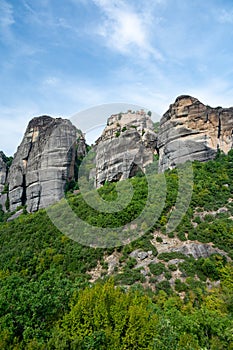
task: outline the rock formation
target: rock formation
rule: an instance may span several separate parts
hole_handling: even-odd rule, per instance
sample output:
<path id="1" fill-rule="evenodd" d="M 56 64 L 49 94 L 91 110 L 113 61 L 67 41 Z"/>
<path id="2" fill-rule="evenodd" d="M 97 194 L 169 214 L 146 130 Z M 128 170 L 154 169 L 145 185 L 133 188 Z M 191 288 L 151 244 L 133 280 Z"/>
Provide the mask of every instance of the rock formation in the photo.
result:
<path id="1" fill-rule="evenodd" d="M 157 142 L 157 136 L 153 130 L 153 123 L 150 117 L 142 110 L 135 112 L 129 111 L 126 113 L 115 114 L 108 118 L 107 125 L 101 136 L 96 142 L 95 148 L 96 156 L 96 174 L 95 172 L 96 186 L 98 187 L 106 181 L 117 181 L 134 176 L 139 169 L 144 170 L 147 165 L 152 162 Z"/>
<path id="2" fill-rule="evenodd" d="M 213 108 L 206 106 L 197 99 L 186 95 L 177 97 L 174 104 L 171 104 L 169 109 L 163 116 L 160 122 L 158 137 L 159 163 L 159 167 L 160 171 L 175 167 L 177 164 L 182 163 L 188 160 L 192 160 L 206 161 L 214 158 L 218 149 L 222 150 L 226 153 L 232 148 L 233 116 L 233 108 L 220 108 L 222 107 Z"/>
<path id="3" fill-rule="evenodd" d="M 159 154 L 159 171 L 164 171 L 188 160 L 206 161 L 214 158 L 218 149 L 227 152 L 232 148 L 233 136 L 233 108 L 213 108 L 206 106 L 197 99 L 190 96 L 183 95 L 178 97 L 161 119 L 158 133 L 154 133 L 154 126 L 150 116 L 143 111 L 121 113 L 113 115 L 108 119 L 106 127 L 94 146 L 95 156 L 95 169 L 91 169 L 91 175 L 95 180 L 96 187 L 100 187 L 105 181 L 117 181 L 134 176 L 140 169 L 144 171 L 147 165 L 153 162 L 154 154 Z M 77 131 L 70 121 L 59 118 L 55 119 L 47 116 L 31 119 L 22 142 L 16 153 L 8 174 L 8 169 L 3 156 L 0 152 L 0 193 L 3 191 L 6 180 L 9 185 L 9 194 L 0 195 L 0 203 L 3 207 L 8 198 L 11 212 L 21 205 L 27 205 L 27 210 L 31 212 L 46 207 L 62 198 L 66 181 L 74 177 L 75 157 L 85 155 L 86 147 L 82 133 Z"/>
<path id="4" fill-rule="evenodd" d="M 153 124 L 149 116 L 142 111 L 136 112 L 121 113 L 116 115 L 112 115 L 108 120 L 107 125 L 103 133 L 96 143 L 96 185 L 98 187 L 106 181 L 115 181 L 127 178 L 133 176 L 140 167 L 143 171 L 147 165 L 153 161 L 153 156 L 158 150 L 159 158 L 159 171 L 162 172 L 169 168 L 173 168 L 178 164 L 191 160 L 207 161 L 214 158 L 219 149 L 226 153 L 232 148 L 233 138 L 233 108 L 224 108 L 220 107 L 214 108 L 205 105 L 195 98 L 187 95 L 183 95 L 178 97 L 161 119 L 158 134 L 154 132 Z"/>
<path id="5" fill-rule="evenodd" d="M 74 174 L 74 166 L 77 144 L 77 138 L 83 136 L 78 134 L 75 126 L 68 120 L 57 118 L 56 119 L 46 116 L 42 116 L 32 119 L 29 123 L 22 141 L 14 157 L 13 162 L 10 168 L 7 180 L 9 184 L 9 194 L 10 210 L 12 211 L 21 205 L 27 205 L 28 212 L 33 212 L 41 208 L 46 207 L 62 198 L 64 194 L 64 188 L 66 181 L 73 178 Z M 79 149 L 82 153 L 82 145 Z M 84 143 L 80 141 L 80 144 Z"/>

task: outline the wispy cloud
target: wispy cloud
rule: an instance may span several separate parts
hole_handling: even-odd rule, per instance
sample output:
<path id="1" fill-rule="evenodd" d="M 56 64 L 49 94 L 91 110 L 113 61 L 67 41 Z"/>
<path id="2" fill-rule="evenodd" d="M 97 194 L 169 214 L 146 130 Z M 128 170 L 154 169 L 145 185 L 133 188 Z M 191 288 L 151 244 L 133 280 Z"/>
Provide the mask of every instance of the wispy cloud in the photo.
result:
<path id="1" fill-rule="evenodd" d="M 54 100 L 54 107 L 50 101 L 51 111 L 48 112 L 53 114 L 64 113 L 66 110 L 66 114 L 71 113 L 75 113 L 81 108 L 87 108 L 91 106 L 96 105 L 100 103 L 104 103 L 109 102 L 109 98 L 108 93 L 105 89 L 101 89 L 92 82 L 91 81 L 78 79 L 79 80 L 74 80 L 59 76 L 47 76 L 41 83 L 39 90 L 41 95 L 46 99 Z M 56 95 L 56 101 L 54 98 Z"/>
<path id="2" fill-rule="evenodd" d="M 23 0 L 23 4 L 25 9 L 27 13 L 27 20 L 35 25 L 36 24 L 44 28 L 45 23 L 47 28 L 54 29 L 61 29 L 70 30 L 74 32 L 76 31 L 75 27 L 71 25 L 67 19 L 61 16 L 57 16 L 53 11 L 51 6 L 50 5 L 49 1 L 44 1 L 44 4 L 41 3 L 39 7 L 37 6 L 34 8 L 33 4 L 29 4 L 26 0 Z"/>
<path id="3" fill-rule="evenodd" d="M 0 38 L 1 36 L 3 40 L 7 40 L 10 39 L 11 35 L 11 26 L 15 23 L 13 13 L 13 9 L 11 4 L 4 0 L 0 0 Z"/>
<path id="4" fill-rule="evenodd" d="M 103 17 L 103 22 L 98 29 L 98 34 L 104 38 L 108 47 L 117 51 L 123 54 L 135 54 L 135 49 L 137 50 L 137 54 L 141 57 L 149 54 L 153 56 L 157 59 L 162 59 L 162 54 L 151 45 L 149 37 L 149 24 L 148 18 L 143 10 L 139 10 L 122 0 L 114 0 L 110 2 L 106 0 L 93 0 L 96 6 L 98 6 L 102 13 Z"/>
<path id="5" fill-rule="evenodd" d="M 229 11 L 228 11 L 224 9 L 218 14 L 218 21 L 221 23 L 225 23 L 232 24 L 233 22 L 233 10 Z"/>
<path id="6" fill-rule="evenodd" d="M 188 2 L 181 0 L 69 0 L 63 1 L 42 0 L 38 1 L 26 0 L 0 0 L 0 39 L 6 44 L 0 46 L 0 94 L 1 98 L 0 105 L 1 113 L 0 148 L 7 150 L 8 146 L 13 143 L 11 129 L 16 131 L 23 122 L 34 115 L 46 114 L 67 117 L 82 109 L 101 104 L 118 102 L 139 104 L 161 114 L 165 112 L 169 105 L 178 95 L 187 93 L 195 96 L 207 104 L 228 106 L 233 104 L 232 70 L 233 38 L 233 6 L 229 0 L 211 2 L 212 0 Z"/>

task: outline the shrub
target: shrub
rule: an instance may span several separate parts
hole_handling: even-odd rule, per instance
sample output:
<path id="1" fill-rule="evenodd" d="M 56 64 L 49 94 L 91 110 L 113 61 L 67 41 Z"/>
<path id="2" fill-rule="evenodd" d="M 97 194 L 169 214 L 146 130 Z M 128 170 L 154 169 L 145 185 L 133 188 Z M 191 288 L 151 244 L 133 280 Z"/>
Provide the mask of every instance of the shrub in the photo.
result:
<path id="1" fill-rule="evenodd" d="M 151 263 L 150 265 L 149 263 L 149 268 L 151 273 L 156 276 L 160 275 L 161 274 L 166 271 L 167 271 L 167 270 L 164 264 L 162 263 L 156 263 L 158 264 Z"/>

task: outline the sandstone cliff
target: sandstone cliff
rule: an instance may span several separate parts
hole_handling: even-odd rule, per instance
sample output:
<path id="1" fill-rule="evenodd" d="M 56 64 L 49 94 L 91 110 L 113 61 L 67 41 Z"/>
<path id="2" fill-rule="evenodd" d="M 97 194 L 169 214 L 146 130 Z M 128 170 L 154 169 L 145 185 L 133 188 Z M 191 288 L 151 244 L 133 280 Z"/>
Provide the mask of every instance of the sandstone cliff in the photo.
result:
<path id="1" fill-rule="evenodd" d="M 67 180 L 71 179 L 74 175 L 74 166 L 77 144 L 77 138 L 83 135 L 78 134 L 75 126 L 68 120 L 57 118 L 56 119 L 46 116 L 43 116 L 32 119 L 29 123 L 22 141 L 14 157 L 7 179 L 9 186 L 9 194 L 10 210 L 12 211 L 21 205 L 27 205 L 27 210 L 30 212 L 46 207 L 62 198 L 64 194 L 64 187 Z M 79 149 L 82 153 L 82 145 Z"/>
<path id="2" fill-rule="evenodd" d="M 95 148 L 96 156 L 96 172 L 95 176 L 96 180 L 96 186 L 98 187 L 106 181 L 117 181 L 134 176 L 139 169 L 144 170 L 147 165 L 153 161 L 153 156 L 155 152 L 157 141 L 157 136 L 153 129 L 153 123 L 150 117 L 142 110 L 135 112 L 129 111 L 126 113 L 119 113 L 108 118 L 107 125 L 101 136 L 96 142 Z"/>
<path id="3" fill-rule="evenodd" d="M 198 99 L 184 95 L 177 98 L 174 104 L 171 104 L 168 110 L 163 116 L 160 122 L 158 137 L 159 163 L 159 167 L 160 171 L 175 167 L 177 164 L 182 163 L 188 160 L 193 160 L 206 161 L 215 157 L 218 148 L 226 153 L 232 148 L 233 116 L 233 108 L 212 108 L 201 103 Z"/>

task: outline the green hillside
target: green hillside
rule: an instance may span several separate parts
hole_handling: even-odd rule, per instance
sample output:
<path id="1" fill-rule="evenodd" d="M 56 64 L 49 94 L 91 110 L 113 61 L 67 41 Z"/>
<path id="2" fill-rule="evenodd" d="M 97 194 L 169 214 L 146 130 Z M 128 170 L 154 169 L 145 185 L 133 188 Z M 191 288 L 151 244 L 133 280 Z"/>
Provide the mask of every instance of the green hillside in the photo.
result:
<path id="1" fill-rule="evenodd" d="M 32 214 L 25 213 L 11 222 L 6 222 L 8 214 L 0 213 L 0 349 L 152 349 L 164 350 L 185 349 L 233 349 L 233 228 L 233 150 L 228 155 L 218 154 L 215 160 L 204 163 L 193 162 L 194 186 L 191 202 L 185 216 L 175 230 L 167 234 L 166 225 L 176 202 L 179 178 L 176 169 L 165 173 L 167 187 L 166 204 L 156 224 L 141 237 L 127 245 L 109 249 L 85 247 L 62 234 L 51 222 L 45 210 Z M 140 214 L 146 203 L 148 186 L 146 177 L 140 174 L 130 180 L 135 192 L 130 204 L 118 213 L 100 213 L 87 205 L 80 194 L 67 193 L 67 198 L 73 210 L 84 220 L 98 227 L 115 227 L 130 222 Z M 106 183 L 99 191 L 101 197 L 110 202 L 117 198 L 116 183 Z M 192 247 L 192 242 L 201 247 L 214 252 L 206 257 L 187 254 L 183 247 Z M 159 181 L 158 175 L 154 175 L 154 181 Z"/>

